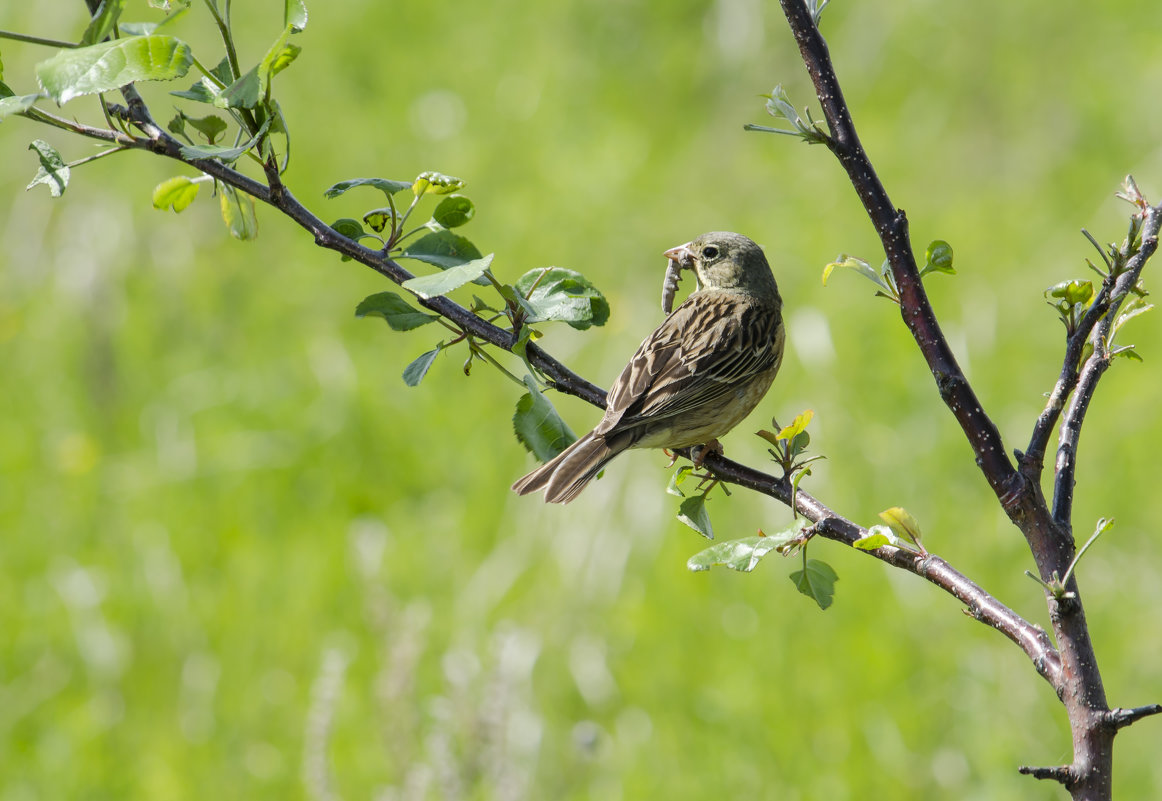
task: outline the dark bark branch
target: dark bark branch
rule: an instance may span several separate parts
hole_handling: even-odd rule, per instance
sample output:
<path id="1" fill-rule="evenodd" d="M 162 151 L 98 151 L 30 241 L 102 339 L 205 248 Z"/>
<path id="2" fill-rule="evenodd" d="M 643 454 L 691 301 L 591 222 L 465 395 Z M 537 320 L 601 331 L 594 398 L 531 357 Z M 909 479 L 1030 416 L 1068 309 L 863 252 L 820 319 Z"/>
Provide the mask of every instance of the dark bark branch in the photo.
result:
<path id="1" fill-rule="evenodd" d="M 1070 766 L 1042 767 L 1022 766 L 1018 768 L 1018 772 L 1024 775 L 1029 775 L 1036 779 L 1051 780 L 1059 782 L 1068 788 L 1073 782 L 1073 778 Z"/>
<path id="2" fill-rule="evenodd" d="M 1142 221 L 1141 243 L 1137 251 L 1128 259 L 1124 270 L 1104 283 L 1113 284 L 1100 315 L 1088 339 L 1093 346 L 1093 352 L 1086 360 L 1078 375 L 1075 391 L 1063 417 L 1057 455 L 1053 503 L 1053 519 L 1058 526 L 1068 526 L 1071 518 L 1074 488 L 1076 480 L 1076 457 L 1081 428 L 1098 383 L 1114 358 L 1108 346 L 1114 321 L 1123 301 L 1134 289 L 1147 262 L 1157 249 L 1159 229 L 1162 224 L 1162 204 L 1153 207 L 1147 206 L 1141 210 Z M 1124 247 L 1132 250 L 1134 243 L 1129 240 Z"/>
<path id="3" fill-rule="evenodd" d="M 1162 704 L 1153 704 L 1129 709 L 1117 708 L 1109 711 L 1109 723 L 1116 729 L 1120 729 L 1130 725 L 1145 717 L 1162 714 Z"/>
<path id="4" fill-rule="evenodd" d="M 1062 371 L 1048 403 L 1035 425 L 1028 454 L 1018 454 L 1020 471 L 1008 460 L 998 429 L 987 416 L 955 360 L 924 291 L 910 243 L 906 216 L 892 204 L 859 141 L 826 45 L 804 0 L 780 0 L 828 123 L 831 135 L 824 140 L 846 171 L 880 237 L 898 289 L 902 316 L 925 358 L 945 402 L 959 422 L 975 454 L 977 462 L 1005 511 L 1025 536 L 1043 581 L 1060 583 L 1075 553 L 1070 521 L 1078 435 L 1096 385 L 1109 362 L 1108 337 L 1112 319 L 1156 245 L 1159 209 L 1149 209 L 1139 195 L 1132 199 L 1148 219 L 1141 249 L 1113 287 L 1105 285 L 1068 343 Z M 1059 597 L 1046 593 L 1059 652 L 1045 651 L 1034 643 L 1023 645 L 1041 675 L 1051 680 L 1069 716 L 1073 740 L 1073 765 L 1059 768 L 1024 768 L 1021 772 L 1062 782 L 1078 800 L 1111 798 L 1112 748 L 1115 733 L 1075 577 L 1071 575 Z M 1057 481 L 1053 514 L 1041 493 L 1040 482 L 1045 446 L 1065 408 L 1057 466 Z M 1078 363 L 1087 339 L 1095 345 L 1093 355 L 1082 368 Z M 1040 655 L 1048 652 L 1060 661 L 1049 667 Z"/>
<path id="5" fill-rule="evenodd" d="M 825 42 L 803 0 L 779 0 L 813 82 L 830 131 L 827 144 L 847 173 L 881 240 L 900 294 L 901 314 L 918 345 L 938 386 L 941 396 L 964 431 L 984 476 L 1011 517 L 1021 513 L 1017 508 L 1022 496 L 1029 497 L 1026 483 L 1010 461 L 998 429 L 986 413 L 959 366 L 943 333 L 924 289 L 914 257 L 905 213 L 895 207 L 862 146 L 843 95 Z"/>

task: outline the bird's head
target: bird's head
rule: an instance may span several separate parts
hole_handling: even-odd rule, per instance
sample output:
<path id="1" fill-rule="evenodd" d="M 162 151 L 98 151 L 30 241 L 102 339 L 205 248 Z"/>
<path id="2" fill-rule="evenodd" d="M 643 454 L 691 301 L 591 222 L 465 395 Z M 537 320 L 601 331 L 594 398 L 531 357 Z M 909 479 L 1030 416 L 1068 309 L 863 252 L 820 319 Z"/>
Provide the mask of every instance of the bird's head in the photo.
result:
<path id="1" fill-rule="evenodd" d="M 664 255 L 685 269 L 692 269 L 695 273 L 699 289 L 736 289 L 758 295 L 777 295 L 777 288 L 768 263 L 760 247 L 750 239 L 740 234 L 729 232 L 708 232 L 687 243 L 667 250 Z"/>

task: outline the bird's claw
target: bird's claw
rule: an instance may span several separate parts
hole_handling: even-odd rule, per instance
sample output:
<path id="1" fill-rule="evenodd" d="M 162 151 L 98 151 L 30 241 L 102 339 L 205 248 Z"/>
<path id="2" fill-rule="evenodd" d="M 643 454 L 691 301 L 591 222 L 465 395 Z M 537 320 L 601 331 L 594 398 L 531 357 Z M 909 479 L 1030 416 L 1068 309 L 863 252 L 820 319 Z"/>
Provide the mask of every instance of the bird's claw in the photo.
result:
<path id="1" fill-rule="evenodd" d="M 719 455 L 724 455 L 724 448 L 716 438 L 702 445 L 691 448 L 691 459 L 695 469 L 701 469 L 706 458 L 712 453 Z"/>

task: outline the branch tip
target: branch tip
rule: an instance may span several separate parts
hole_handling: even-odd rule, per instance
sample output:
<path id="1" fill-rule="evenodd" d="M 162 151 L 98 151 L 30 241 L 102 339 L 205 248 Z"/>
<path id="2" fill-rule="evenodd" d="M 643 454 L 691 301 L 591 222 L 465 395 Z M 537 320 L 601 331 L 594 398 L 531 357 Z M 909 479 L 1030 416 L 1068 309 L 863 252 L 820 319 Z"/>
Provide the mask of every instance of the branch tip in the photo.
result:
<path id="1" fill-rule="evenodd" d="M 1017 771 L 1023 775 L 1027 775 L 1040 780 L 1051 780 L 1059 782 L 1068 788 L 1074 781 L 1073 769 L 1069 766 L 1042 767 L 1028 766 L 1020 766 Z"/>
<path id="2" fill-rule="evenodd" d="M 1129 709 L 1117 708 L 1108 711 L 1108 720 L 1115 730 L 1126 727 L 1146 717 L 1162 713 L 1162 704 L 1152 704 Z"/>

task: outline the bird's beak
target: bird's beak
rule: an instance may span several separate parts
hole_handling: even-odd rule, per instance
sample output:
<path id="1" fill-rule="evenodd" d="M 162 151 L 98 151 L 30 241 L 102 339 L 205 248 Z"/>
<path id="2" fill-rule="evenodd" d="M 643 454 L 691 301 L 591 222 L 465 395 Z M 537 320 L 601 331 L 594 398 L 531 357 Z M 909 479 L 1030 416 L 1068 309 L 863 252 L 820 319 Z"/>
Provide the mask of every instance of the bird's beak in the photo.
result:
<path id="1" fill-rule="evenodd" d="M 665 251 L 663 255 L 668 259 L 673 261 L 683 268 L 691 268 L 693 265 L 694 254 L 690 247 L 691 243 L 688 242 L 684 244 Z"/>

